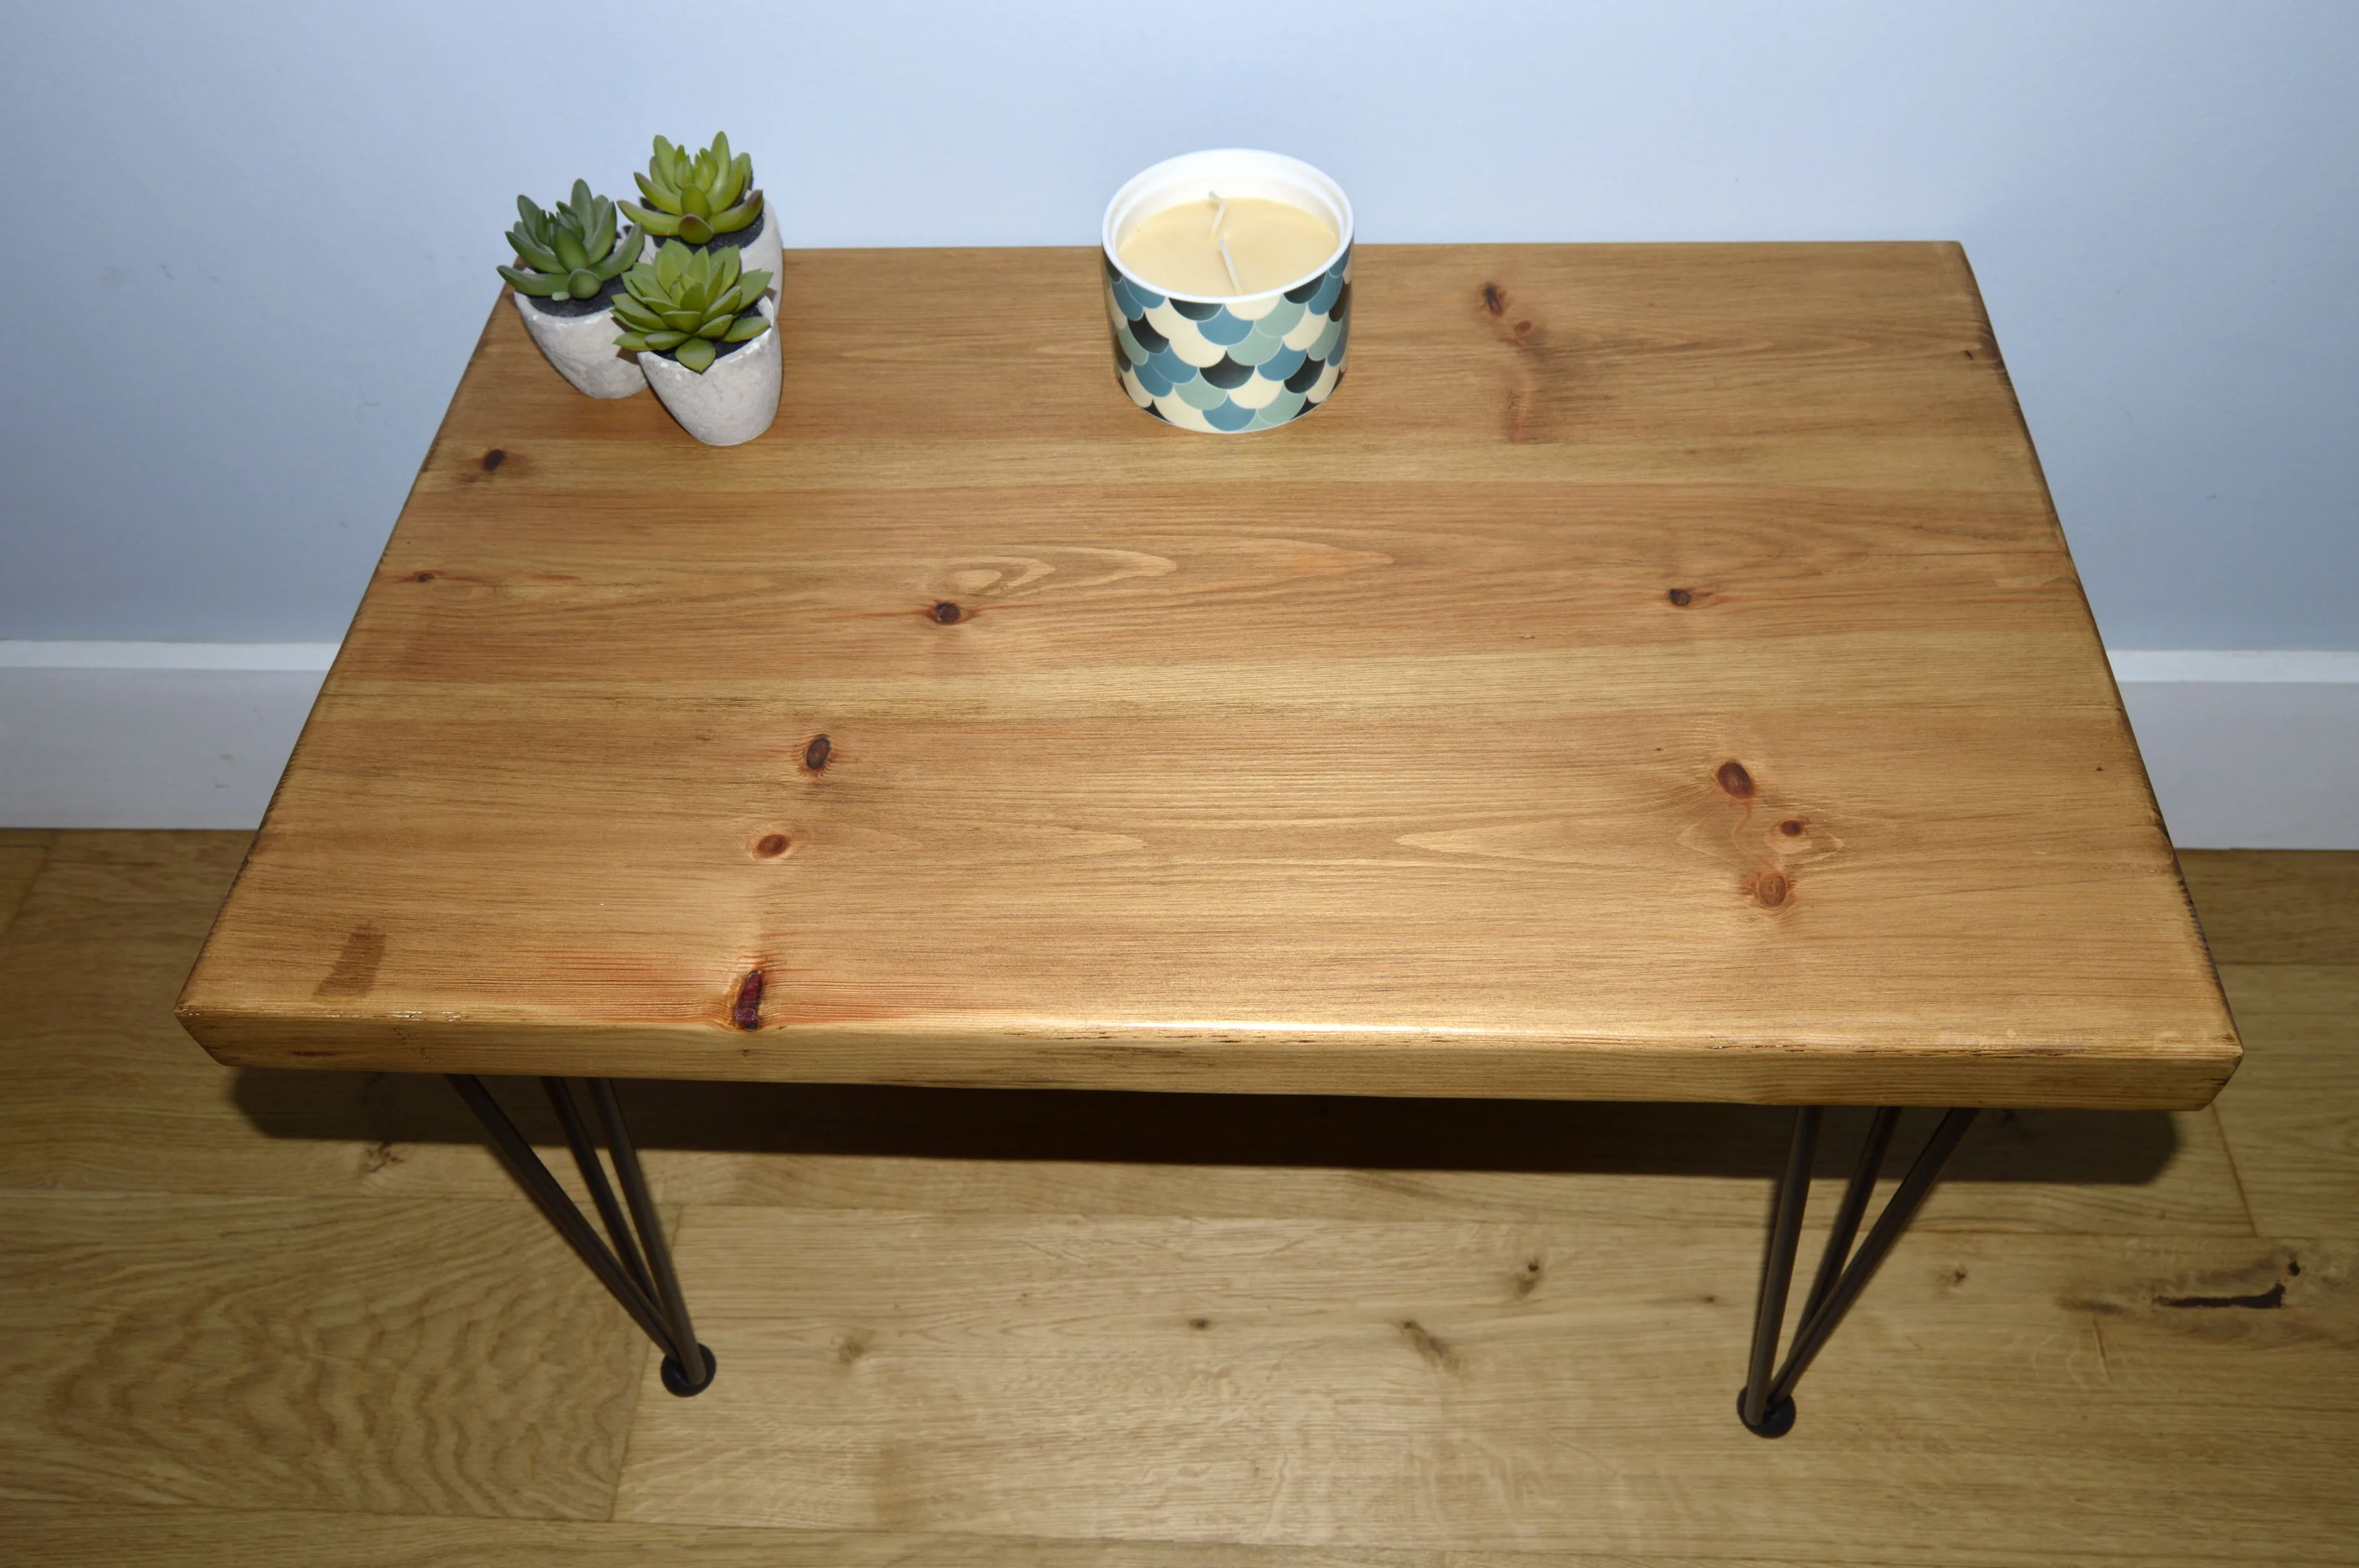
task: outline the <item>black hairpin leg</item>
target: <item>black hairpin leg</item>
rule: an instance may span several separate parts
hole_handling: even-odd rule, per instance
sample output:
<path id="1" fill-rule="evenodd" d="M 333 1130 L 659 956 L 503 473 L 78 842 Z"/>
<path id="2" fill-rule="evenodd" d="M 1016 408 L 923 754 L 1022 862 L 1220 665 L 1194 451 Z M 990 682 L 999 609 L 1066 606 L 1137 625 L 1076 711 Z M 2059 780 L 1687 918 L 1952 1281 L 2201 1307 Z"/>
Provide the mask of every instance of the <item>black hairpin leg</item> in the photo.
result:
<path id="1" fill-rule="evenodd" d="M 1978 1112 L 1973 1108 L 1949 1109 L 1855 1254 L 1851 1248 L 1901 1113 L 1897 1108 L 1878 1108 L 1840 1206 L 1785 1362 L 1773 1372 L 1806 1202 L 1822 1108 L 1804 1107 L 1798 1110 L 1792 1144 L 1780 1182 L 1763 1268 L 1746 1382 L 1737 1400 L 1742 1424 L 1760 1437 L 1776 1438 L 1790 1432 L 1797 1415 L 1791 1391 L 1864 1289 L 1930 1192 Z"/>
<path id="2" fill-rule="evenodd" d="M 545 1076 L 541 1081 L 612 1245 L 599 1236 L 492 1096 L 480 1076 L 452 1074 L 449 1080 L 476 1115 L 514 1178 L 581 1259 L 665 1354 L 660 1371 L 665 1389 L 679 1396 L 697 1395 L 712 1383 L 716 1369 L 713 1353 L 697 1341 L 665 1238 L 611 1080 L 586 1080 L 627 1209 L 615 1199 L 567 1079 Z"/>

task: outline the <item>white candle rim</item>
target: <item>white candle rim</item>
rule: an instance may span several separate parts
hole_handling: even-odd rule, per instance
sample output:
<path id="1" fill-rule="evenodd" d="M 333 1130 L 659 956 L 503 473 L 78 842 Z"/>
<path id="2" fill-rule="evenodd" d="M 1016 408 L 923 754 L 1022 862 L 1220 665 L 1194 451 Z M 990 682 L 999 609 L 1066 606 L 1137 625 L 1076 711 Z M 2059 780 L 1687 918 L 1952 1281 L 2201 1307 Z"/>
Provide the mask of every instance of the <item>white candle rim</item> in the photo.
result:
<path id="1" fill-rule="evenodd" d="M 1353 244 L 1354 230 L 1353 210 L 1339 184 L 1324 172 L 1301 160 L 1260 149 L 1220 148 L 1184 154 L 1149 167 L 1125 183 L 1109 202 L 1102 222 L 1102 248 L 1110 265 L 1123 276 L 1148 293 L 1194 303 L 1223 304 L 1261 299 L 1298 287 L 1327 273 Z M 1247 178 L 1290 184 L 1336 223 L 1338 243 L 1318 266 L 1275 287 L 1245 293 L 1206 294 L 1170 289 L 1139 276 L 1124 264 L 1117 251 L 1117 231 L 1149 214 L 1135 211 L 1149 197 L 1209 182 L 1226 186 L 1233 172 Z M 1200 192 L 1180 197 L 1182 200 L 1202 199 Z M 1154 208 L 1155 212 L 1180 202 L 1172 201 Z"/>

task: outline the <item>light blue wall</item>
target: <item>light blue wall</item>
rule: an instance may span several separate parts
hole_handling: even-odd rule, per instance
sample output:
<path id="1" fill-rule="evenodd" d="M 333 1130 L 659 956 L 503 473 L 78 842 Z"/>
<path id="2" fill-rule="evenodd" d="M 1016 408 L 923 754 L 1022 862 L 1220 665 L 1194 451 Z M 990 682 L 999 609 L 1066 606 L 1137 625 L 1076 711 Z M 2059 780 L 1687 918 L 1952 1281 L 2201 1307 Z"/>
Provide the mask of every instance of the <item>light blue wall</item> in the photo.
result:
<path id="1" fill-rule="evenodd" d="M 1089 243 L 1107 193 L 1146 162 L 1200 145 L 1263 144 L 1312 159 L 1346 183 L 1369 241 L 1960 237 L 1969 248 L 2109 642 L 2121 646 L 2359 647 L 2359 5 L 2345 3 L 1817 5 L 1082 4 L 655 5 L 580 0 L 571 5 L 63 5 L 14 7 L 0 86 L 11 191 L 0 446 L 0 637 L 322 640 L 339 635 L 490 304 L 515 191 L 554 196 L 579 172 L 620 190 L 653 132 L 701 138 L 719 124 L 753 153 L 794 245 Z"/>

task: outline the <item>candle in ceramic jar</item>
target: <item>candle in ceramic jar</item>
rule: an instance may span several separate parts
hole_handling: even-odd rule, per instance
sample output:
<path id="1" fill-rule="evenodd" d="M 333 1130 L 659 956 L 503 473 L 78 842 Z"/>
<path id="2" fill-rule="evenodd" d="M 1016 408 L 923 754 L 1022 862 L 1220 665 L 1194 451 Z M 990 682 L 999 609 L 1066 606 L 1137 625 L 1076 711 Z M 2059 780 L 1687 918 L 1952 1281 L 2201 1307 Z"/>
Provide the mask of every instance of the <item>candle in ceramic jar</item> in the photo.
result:
<path id="1" fill-rule="evenodd" d="M 1224 198 L 1210 192 L 1204 200 L 1170 207 L 1143 219 L 1120 245 L 1120 259 L 1127 271 L 1167 292 L 1214 296 L 1254 294 L 1283 287 L 1321 268 L 1335 252 L 1338 235 L 1321 216 L 1286 201 L 1256 197 Z"/>
<path id="2" fill-rule="evenodd" d="M 1169 423 L 1202 432 L 1236 433 L 1274 427 L 1322 405 L 1340 383 L 1348 339 L 1353 228 L 1350 204 L 1333 179 L 1301 161 L 1262 151 L 1229 149 L 1184 155 L 1147 169 L 1125 184 L 1110 202 L 1101 229 L 1105 298 L 1120 383 L 1135 405 Z"/>

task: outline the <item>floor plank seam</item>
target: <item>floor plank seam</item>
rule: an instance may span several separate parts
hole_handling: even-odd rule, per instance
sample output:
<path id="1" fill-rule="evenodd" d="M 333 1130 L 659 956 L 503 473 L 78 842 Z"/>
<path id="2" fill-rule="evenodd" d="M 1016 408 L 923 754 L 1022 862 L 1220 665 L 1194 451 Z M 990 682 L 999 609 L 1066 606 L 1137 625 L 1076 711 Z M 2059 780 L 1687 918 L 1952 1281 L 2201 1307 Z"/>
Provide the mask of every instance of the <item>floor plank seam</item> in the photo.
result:
<path id="1" fill-rule="evenodd" d="M 2219 1133 L 2224 1157 L 2240 1202 L 2244 1208 L 2247 1223 L 2256 1238 L 2262 1234 L 2245 1184 L 2232 1137 L 2225 1122 L 2219 1115 L 2216 1103 L 2204 1108 Z"/>
<path id="2" fill-rule="evenodd" d="M 624 1481 L 630 1471 L 633 1447 L 640 1434 L 640 1415 L 647 1400 L 647 1357 L 657 1348 L 642 1336 L 636 1336 L 637 1355 L 629 1408 L 625 1415 L 624 1442 L 607 1493 L 605 1523 L 625 1523 L 616 1518 Z M 677 1269 L 680 1238 L 685 1222 L 687 1205 L 674 1205 L 667 1227 L 668 1244 L 671 1247 Z M 682 1291 L 689 1300 L 691 1318 L 696 1306 L 691 1282 L 682 1281 Z"/>

